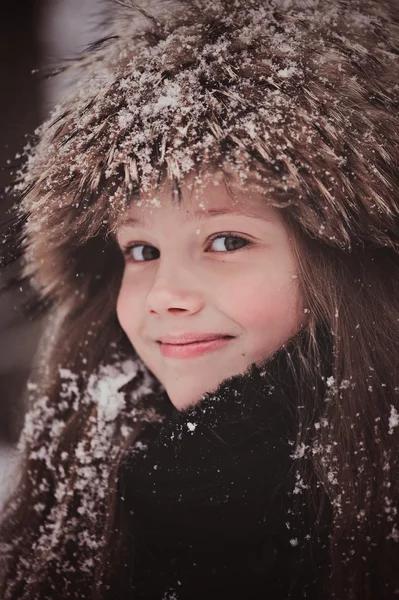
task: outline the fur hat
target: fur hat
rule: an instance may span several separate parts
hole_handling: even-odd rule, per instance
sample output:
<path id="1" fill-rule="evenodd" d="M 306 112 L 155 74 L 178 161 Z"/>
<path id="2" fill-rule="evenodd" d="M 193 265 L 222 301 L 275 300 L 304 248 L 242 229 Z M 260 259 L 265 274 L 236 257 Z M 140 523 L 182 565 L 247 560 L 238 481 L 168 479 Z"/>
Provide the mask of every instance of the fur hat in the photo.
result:
<path id="1" fill-rule="evenodd" d="M 268 201 L 287 207 L 309 235 L 324 244 L 351 252 L 366 245 L 399 249 L 397 188 L 398 172 L 398 70 L 399 8 L 395 0 L 238 0 L 204 0 L 138 3 L 114 0 L 108 34 L 67 68 L 78 71 L 78 85 L 37 132 L 37 144 L 27 150 L 28 160 L 16 189 L 25 193 L 19 211 L 26 220 L 25 275 L 35 280 L 43 296 L 66 296 L 76 285 L 76 264 L 65 262 L 65 247 L 79 247 L 92 236 L 105 235 L 124 214 L 136 192 L 154 190 L 161 177 L 168 176 L 177 188 L 187 173 L 205 171 L 216 164 L 246 184 L 259 184 Z"/>

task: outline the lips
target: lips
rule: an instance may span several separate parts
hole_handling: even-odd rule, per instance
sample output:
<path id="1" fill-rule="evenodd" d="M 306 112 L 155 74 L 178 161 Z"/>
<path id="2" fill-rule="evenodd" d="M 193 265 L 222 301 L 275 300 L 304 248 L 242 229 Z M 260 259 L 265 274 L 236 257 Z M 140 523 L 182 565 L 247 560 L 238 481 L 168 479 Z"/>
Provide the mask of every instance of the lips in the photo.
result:
<path id="1" fill-rule="evenodd" d="M 223 336 L 221 337 L 198 341 L 193 341 L 189 343 L 160 343 L 160 351 L 165 358 L 174 359 L 185 359 L 204 356 L 204 355 L 224 348 L 231 343 L 234 338 L 233 336 Z"/>
<path id="2" fill-rule="evenodd" d="M 234 337 L 228 334 L 212 333 L 206 333 L 202 334 L 198 333 L 186 333 L 179 335 L 167 335 L 160 337 L 157 341 L 162 344 L 179 345 L 186 345 L 194 343 L 202 342 L 206 342 L 215 340 L 229 338 Z"/>

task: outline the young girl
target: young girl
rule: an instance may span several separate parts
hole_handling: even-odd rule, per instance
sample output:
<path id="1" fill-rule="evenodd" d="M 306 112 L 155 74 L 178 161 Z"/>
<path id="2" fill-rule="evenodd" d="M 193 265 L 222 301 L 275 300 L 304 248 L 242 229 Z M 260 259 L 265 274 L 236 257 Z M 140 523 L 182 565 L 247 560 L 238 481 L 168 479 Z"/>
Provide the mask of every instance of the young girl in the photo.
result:
<path id="1" fill-rule="evenodd" d="M 113 4 L 110 33 L 74 64 L 80 76 L 78 86 L 39 131 L 20 176 L 17 215 L 2 246 L 10 253 L 18 226 L 25 273 L 48 317 L 27 393 L 29 403 L 20 445 L 24 460 L 21 478 L 2 521 L 2 599 L 115 598 L 187 599 L 196 598 L 387 600 L 399 594 L 398 461 L 399 404 L 398 343 L 399 304 L 398 145 L 399 10 L 395 0 L 235 0 L 197 0 L 140 7 L 121 0 Z"/>

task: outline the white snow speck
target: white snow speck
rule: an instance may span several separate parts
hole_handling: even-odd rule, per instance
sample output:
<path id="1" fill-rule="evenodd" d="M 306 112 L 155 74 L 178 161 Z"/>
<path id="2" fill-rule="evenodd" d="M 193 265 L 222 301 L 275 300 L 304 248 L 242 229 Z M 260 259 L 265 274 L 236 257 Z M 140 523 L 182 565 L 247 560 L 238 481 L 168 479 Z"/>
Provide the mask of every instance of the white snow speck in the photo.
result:
<path id="1" fill-rule="evenodd" d="M 393 429 L 399 425 L 399 414 L 398 412 L 392 404 L 391 406 L 391 410 L 389 420 L 389 429 L 388 433 L 393 435 Z"/>
<path id="2" fill-rule="evenodd" d="M 333 386 L 335 381 L 334 377 L 332 376 L 327 378 L 326 383 L 329 388 Z"/>
<path id="3" fill-rule="evenodd" d="M 281 69 L 278 72 L 277 70 L 277 75 L 282 78 L 289 78 L 296 73 L 296 68 L 292 66 L 287 68 Z"/>

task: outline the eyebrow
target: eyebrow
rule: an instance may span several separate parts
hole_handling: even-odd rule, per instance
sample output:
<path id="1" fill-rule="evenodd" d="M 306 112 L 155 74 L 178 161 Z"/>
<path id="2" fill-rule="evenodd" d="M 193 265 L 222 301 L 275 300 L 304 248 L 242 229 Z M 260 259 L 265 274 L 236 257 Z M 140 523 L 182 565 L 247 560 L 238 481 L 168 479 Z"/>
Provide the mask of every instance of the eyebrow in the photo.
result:
<path id="1" fill-rule="evenodd" d="M 200 216 L 205 218 L 209 218 L 215 216 L 224 215 L 228 214 L 229 215 L 246 216 L 254 218 L 259 218 L 254 215 L 244 211 L 234 210 L 230 208 L 225 208 L 221 209 L 198 210 L 193 213 L 193 217 L 188 220 L 193 220 Z M 121 223 L 120 227 L 127 226 L 133 227 L 140 224 L 144 225 L 144 221 L 139 219 L 130 217 L 125 220 Z M 270 219 L 259 217 L 265 221 L 271 222 Z"/>

